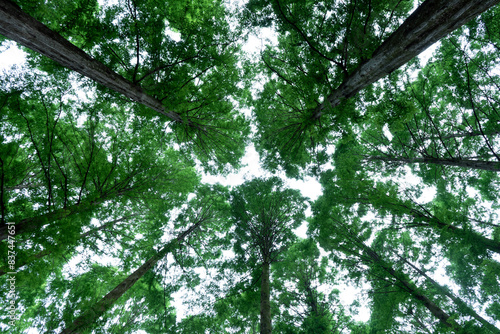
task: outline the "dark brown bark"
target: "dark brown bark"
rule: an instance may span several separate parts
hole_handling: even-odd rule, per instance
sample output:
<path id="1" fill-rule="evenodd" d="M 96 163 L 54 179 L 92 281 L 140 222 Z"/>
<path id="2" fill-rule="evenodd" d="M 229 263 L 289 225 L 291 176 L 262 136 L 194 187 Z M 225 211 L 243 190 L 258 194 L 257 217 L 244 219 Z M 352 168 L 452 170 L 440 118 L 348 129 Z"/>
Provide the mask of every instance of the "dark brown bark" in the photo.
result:
<path id="1" fill-rule="evenodd" d="M 75 333 L 84 333 L 86 328 L 94 323 L 99 318 L 126 292 L 160 260 L 170 252 L 179 247 L 184 239 L 201 225 L 204 220 L 203 219 L 192 225 L 189 229 L 188 229 L 182 233 L 176 238 L 168 243 L 159 251 L 135 271 L 131 274 L 99 301 L 85 311 L 60 333 L 62 334 Z"/>
<path id="2" fill-rule="evenodd" d="M 388 162 L 401 163 L 427 163 L 448 166 L 453 166 L 466 168 L 473 169 L 477 169 L 496 172 L 500 172 L 500 162 L 496 161 L 486 161 L 467 159 L 446 159 L 429 157 L 411 158 L 396 157 L 376 156 L 370 156 L 365 159 L 368 160 L 375 161 L 375 160 Z"/>
<path id="3" fill-rule="evenodd" d="M 370 60 L 363 63 L 346 78 L 343 83 L 326 98 L 316 109 L 315 117 L 318 118 L 327 107 L 335 108 L 344 99 L 351 97 L 367 86 L 397 69 L 422 52 L 430 46 L 491 7 L 498 4 L 500 0 L 427 0 L 418 7 L 405 21 L 373 54 Z"/>
<path id="4" fill-rule="evenodd" d="M 161 101 L 145 93 L 140 86 L 129 81 L 113 71 L 103 64 L 96 60 L 74 45 L 60 35 L 22 11 L 20 7 L 8 0 L 0 0 L 0 33 L 22 45 L 42 54 L 62 65 L 83 75 L 112 90 L 117 92 L 166 116 L 174 121 L 183 122 L 180 115 L 172 111 L 166 111 Z"/>
<path id="5" fill-rule="evenodd" d="M 260 334 L 271 334 L 272 328 L 271 318 L 270 295 L 270 266 L 269 262 L 264 262 L 262 265 L 261 288 L 260 314 Z"/>

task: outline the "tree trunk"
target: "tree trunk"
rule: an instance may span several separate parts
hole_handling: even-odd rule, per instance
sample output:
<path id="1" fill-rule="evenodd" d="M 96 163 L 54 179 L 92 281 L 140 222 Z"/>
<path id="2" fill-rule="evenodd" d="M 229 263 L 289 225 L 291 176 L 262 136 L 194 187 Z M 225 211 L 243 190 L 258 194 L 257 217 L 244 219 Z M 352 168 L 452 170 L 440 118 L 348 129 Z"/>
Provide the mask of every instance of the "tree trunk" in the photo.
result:
<path id="1" fill-rule="evenodd" d="M 83 75 L 112 90 L 124 95 L 134 101 L 144 105 L 166 116 L 174 121 L 183 122 L 180 115 L 172 111 L 166 111 L 161 101 L 145 93 L 140 86 L 129 81 L 113 71 L 103 64 L 96 60 L 74 45 L 60 35 L 22 11 L 20 7 L 8 0 L 0 0 L 0 33 L 22 45 L 42 54 L 62 65 Z"/>
<path id="2" fill-rule="evenodd" d="M 472 169 L 477 169 L 496 172 L 500 172 L 500 162 L 496 161 L 485 161 L 465 159 L 444 159 L 428 157 L 418 158 L 389 157 L 381 156 L 371 156 L 364 159 L 371 161 L 382 161 L 386 162 L 407 163 L 426 163 L 449 166 L 454 166 Z"/>
<path id="3" fill-rule="evenodd" d="M 362 243 L 361 243 L 364 253 L 370 257 L 374 264 L 380 267 L 399 282 L 403 288 L 417 300 L 421 302 L 431 313 L 435 317 L 444 325 L 459 333 L 462 329 L 460 325 L 435 303 L 425 295 L 421 291 L 417 286 L 413 283 L 403 274 L 394 270 L 391 266 L 381 259 L 377 253 L 369 247 Z"/>
<path id="4" fill-rule="evenodd" d="M 422 52 L 430 46 L 491 7 L 498 4 L 500 0 L 427 0 L 418 7 L 405 21 L 373 54 L 370 60 L 363 63 L 346 78 L 341 85 L 328 96 L 316 109 L 315 118 L 319 118 L 324 110 L 329 107 L 334 108 L 344 99 L 351 97 L 367 86 L 397 69 Z"/>
<path id="5" fill-rule="evenodd" d="M 59 249 L 63 247 L 67 247 L 67 245 L 58 244 L 49 249 L 45 249 L 29 257 L 22 262 L 16 262 L 16 269 L 19 269 L 28 264 L 34 261 L 42 258 L 53 253 L 54 251 Z M 78 240 L 88 237 L 88 236 L 106 228 L 117 223 L 128 219 L 134 216 L 137 216 L 137 214 L 127 216 L 108 222 L 97 228 L 91 230 L 87 232 L 80 234 Z M 0 269 L 0 276 L 5 275 L 7 272 Z"/>
<path id="6" fill-rule="evenodd" d="M 182 233 L 175 239 L 168 243 L 159 251 L 135 271 L 131 274 L 99 301 L 85 311 L 68 326 L 60 334 L 77 333 L 84 333 L 85 328 L 91 325 L 105 313 L 108 309 L 112 307 L 117 300 L 126 292 L 146 273 L 160 260 L 170 252 L 179 247 L 181 242 L 190 234 L 200 226 L 203 221 L 199 221 Z"/>
<path id="7" fill-rule="evenodd" d="M 265 261 L 262 265 L 261 290 L 260 315 L 260 334 L 271 334 L 272 327 L 271 322 L 270 292 L 270 266 L 269 262 Z"/>
<path id="8" fill-rule="evenodd" d="M 487 238 L 480 234 L 476 232 L 472 231 L 468 231 L 456 226 L 449 224 L 443 222 L 435 217 L 429 216 L 415 209 L 411 209 L 411 214 L 414 218 L 423 220 L 432 227 L 445 231 L 449 231 L 452 235 L 461 239 L 468 240 L 472 244 L 478 244 L 485 248 L 489 250 L 500 254 L 500 242 L 492 239 Z"/>
<path id="9" fill-rule="evenodd" d="M 469 231 L 459 227 L 444 222 L 435 217 L 429 212 L 424 212 L 406 205 L 400 202 L 392 202 L 388 201 L 384 204 L 377 206 L 378 209 L 388 210 L 394 215 L 408 215 L 414 218 L 417 222 L 416 224 L 408 224 L 413 227 L 427 226 L 441 231 L 446 231 L 456 238 L 467 240 L 470 244 L 479 245 L 493 252 L 500 254 L 500 242 L 486 237 L 474 231 Z M 353 202 L 360 203 L 372 204 L 371 199 L 369 198 L 355 198 Z M 389 196 L 381 194 L 375 195 L 379 197 L 385 196 L 389 199 Z M 421 224 L 418 222 L 424 222 L 426 224 Z M 344 199 L 337 199 L 340 201 Z"/>
<path id="10" fill-rule="evenodd" d="M 80 205 L 75 205 L 67 208 L 63 208 L 43 215 L 34 217 L 26 218 L 15 224 L 16 227 L 15 232 L 15 236 L 39 229 L 42 227 L 44 223 L 49 223 L 60 220 L 78 212 L 84 211 L 84 208 L 80 208 L 81 203 Z M 0 226 L 0 240 L 4 240 L 8 238 L 9 234 L 6 226 Z"/>
<path id="11" fill-rule="evenodd" d="M 496 334 L 500 334 L 500 329 L 497 328 L 492 324 L 487 321 L 482 317 L 474 310 L 467 305 L 462 299 L 456 296 L 450 291 L 448 287 L 442 286 L 430 277 L 427 274 L 404 258 L 399 255 L 397 255 L 401 258 L 422 276 L 426 278 L 430 282 L 431 282 L 438 292 L 443 295 L 448 297 L 455 302 L 459 309 L 463 311 L 475 319 L 479 322 L 492 333 Z"/>
<path id="12" fill-rule="evenodd" d="M 32 231 L 39 230 L 44 224 L 51 223 L 55 222 L 72 215 L 84 212 L 91 209 L 96 206 L 97 206 L 108 198 L 106 197 L 92 201 L 86 202 L 81 202 L 77 204 L 38 216 L 34 217 L 26 218 L 15 224 L 16 227 L 15 232 L 16 236 Z M 9 232 L 8 234 L 7 226 L 0 226 L 0 240 L 4 240 L 8 238 Z"/>

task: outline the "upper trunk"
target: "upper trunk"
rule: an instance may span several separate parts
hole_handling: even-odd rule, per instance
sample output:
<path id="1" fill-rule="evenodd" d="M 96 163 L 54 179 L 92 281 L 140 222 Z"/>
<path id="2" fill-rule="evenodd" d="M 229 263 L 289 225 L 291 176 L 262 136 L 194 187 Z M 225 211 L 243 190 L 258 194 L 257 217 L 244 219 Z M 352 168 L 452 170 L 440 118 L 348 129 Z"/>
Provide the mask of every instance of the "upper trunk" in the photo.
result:
<path id="1" fill-rule="evenodd" d="M 20 261 L 16 261 L 16 268 L 19 269 L 28 264 L 44 257 L 51 254 L 55 251 L 59 251 L 64 248 L 64 249 L 68 249 L 69 245 L 60 243 L 55 245 L 49 249 L 45 249 Z M 108 222 L 97 228 L 89 230 L 90 231 L 80 234 L 78 240 L 84 239 L 90 235 L 102 230 L 115 224 L 119 222 L 130 218 L 137 215 L 129 215 L 131 216 L 124 217 Z M 7 272 L 0 269 L 0 276 L 6 274 Z"/>
<path id="2" fill-rule="evenodd" d="M 182 122 L 180 115 L 171 111 L 166 111 L 161 101 L 145 93 L 140 86 L 129 81 L 113 71 L 103 64 L 96 60 L 74 45 L 60 35 L 22 11 L 20 7 L 13 3 L 7 0 L 0 0 L 0 33 L 22 45 L 40 53 L 48 57 L 62 65 L 83 75 L 112 90 L 124 95 L 134 101 L 144 105 L 168 117 L 174 121 Z"/>
<path id="3" fill-rule="evenodd" d="M 370 60 L 363 63 L 346 78 L 341 85 L 328 96 L 325 101 L 316 107 L 316 114 L 320 115 L 325 108 L 330 107 L 335 108 L 343 99 L 351 97 L 367 86 L 397 69 L 422 52 L 436 42 L 494 5 L 498 4 L 500 0 L 427 0 L 419 6 L 391 36 L 374 52 Z"/>
<path id="4" fill-rule="evenodd" d="M 479 245 L 489 250 L 500 254 L 500 242 L 492 239 L 487 238 L 480 234 L 476 232 L 471 230 L 467 230 L 444 222 L 433 216 L 429 216 L 415 209 L 411 209 L 411 215 L 415 218 L 424 220 L 428 224 L 432 227 L 437 228 L 443 231 L 449 231 L 453 236 L 464 240 L 468 240 L 472 244 Z"/>
<path id="5" fill-rule="evenodd" d="M 449 328 L 458 333 L 462 330 L 460 325 L 442 309 L 429 298 L 410 280 L 404 275 L 396 270 L 391 266 L 383 261 L 375 251 L 366 245 L 362 244 L 363 249 L 365 254 L 369 256 L 374 263 L 384 269 L 387 273 L 398 281 L 401 286 L 417 300 L 421 302 L 431 313 L 435 317 L 444 325 Z"/>
<path id="6" fill-rule="evenodd" d="M 68 207 L 59 209 L 55 211 L 44 214 L 40 216 L 26 218 L 17 223 L 16 224 L 16 235 L 18 235 L 39 229 L 45 224 L 60 220 L 74 214 L 80 213 L 90 209 L 94 206 L 100 204 L 97 202 L 91 202 L 89 203 L 84 202 Z M 8 238 L 8 233 L 7 226 L 0 226 L 0 240 L 4 240 Z"/>
<path id="7" fill-rule="evenodd" d="M 270 265 L 267 261 L 262 264 L 261 290 L 260 313 L 260 334 L 270 334 L 272 329 L 271 320 L 270 294 Z"/>
<path id="8" fill-rule="evenodd" d="M 400 256 L 403 260 L 413 268 L 422 276 L 426 278 L 436 289 L 439 293 L 443 295 L 448 297 L 455 302 L 455 303 L 462 311 L 475 319 L 479 322 L 492 333 L 500 334 L 500 329 L 497 328 L 492 324 L 487 321 L 482 317 L 466 303 L 460 298 L 456 296 L 450 291 L 448 287 L 439 284 L 420 269 L 408 261 L 407 259 Z"/>
<path id="9" fill-rule="evenodd" d="M 117 286 L 99 301 L 82 314 L 71 324 L 61 332 L 61 334 L 74 333 L 83 333 L 86 326 L 91 324 L 103 314 L 129 289 L 164 256 L 178 245 L 178 240 L 173 240 L 163 247 L 161 251 L 156 254 L 125 279 Z"/>
<path id="10" fill-rule="evenodd" d="M 464 159 L 456 158 L 458 159 L 448 159 L 429 157 L 410 158 L 398 157 L 375 156 L 371 156 L 366 158 L 368 160 L 376 160 L 388 162 L 405 163 L 426 163 L 449 166 L 454 166 L 472 169 L 477 169 L 496 172 L 500 172 L 500 162 L 496 161 L 487 161 Z"/>

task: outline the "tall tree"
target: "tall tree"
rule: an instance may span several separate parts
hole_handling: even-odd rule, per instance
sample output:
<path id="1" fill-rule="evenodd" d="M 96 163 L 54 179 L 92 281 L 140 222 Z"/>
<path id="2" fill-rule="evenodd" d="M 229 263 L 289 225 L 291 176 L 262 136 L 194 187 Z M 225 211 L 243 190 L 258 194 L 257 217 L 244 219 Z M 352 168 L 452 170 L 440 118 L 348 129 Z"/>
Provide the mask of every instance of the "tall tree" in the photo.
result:
<path id="1" fill-rule="evenodd" d="M 281 308 L 279 321 L 276 326 L 277 331 L 285 333 L 324 333 L 341 333 L 345 329 L 350 328 L 354 325 L 338 298 L 338 293 L 336 277 L 338 273 L 326 257 L 321 257 L 319 249 L 314 240 L 310 239 L 301 239 L 291 246 L 281 260 L 273 266 L 274 276 L 274 289 L 277 290 L 279 304 Z"/>
<path id="2" fill-rule="evenodd" d="M 234 250 L 237 255 L 237 262 L 248 270 L 255 270 L 259 267 L 261 285 L 260 292 L 260 334 L 269 334 L 272 330 L 271 305 L 270 301 L 271 287 L 271 264 L 277 261 L 280 255 L 289 245 L 291 241 L 295 238 L 292 229 L 298 227 L 305 217 L 304 213 L 307 203 L 305 198 L 296 190 L 286 188 L 282 180 L 276 177 L 266 179 L 254 179 L 245 183 L 233 190 L 232 195 L 232 207 L 234 220 L 236 228 L 235 232 L 236 238 L 234 246 Z"/>
<path id="3" fill-rule="evenodd" d="M 178 219 L 182 221 L 182 227 L 177 236 L 157 249 L 152 250 L 152 256 L 113 289 L 93 305 L 89 305 L 79 316 L 66 326 L 62 333 L 83 333 L 85 328 L 91 326 L 109 309 L 113 306 L 116 301 L 140 279 L 168 254 L 181 247 L 192 235 L 205 226 L 208 230 L 210 224 L 220 224 L 219 220 L 224 219 L 226 209 L 224 189 L 217 188 L 211 189 L 205 186 L 199 189 L 198 196 L 191 200 L 191 207 L 187 208 L 185 214 L 179 215 Z M 189 217 L 189 224 L 182 220 Z"/>
<path id="4" fill-rule="evenodd" d="M 74 70 L 102 85 L 154 110 L 178 125 L 171 125 L 180 142 L 190 147 L 187 152 L 197 152 L 201 161 L 209 168 L 208 160 L 216 163 L 223 170 L 226 164 L 237 166 L 239 158 L 243 155 L 248 126 L 244 118 L 234 110 L 234 101 L 240 98 L 242 90 L 235 84 L 242 76 L 237 64 L 237 37 L 224 18 L 227 14 L 221 2 L 207 2 L 191 7 L 189 2 L 168 7 L 167 11 L 161 11 L 155 2 L 140 2 L 128 1 L 125 6 L 116 5 L 104 11 L 104 21 L 99 23 L 94 12 L 92 31 L 86 34 L 82 32 L 76 39 L 84 37 L 82 44 L 92 50 L 101 49 L 110 50 L 108 55 L 96 54 L 102 61 L 95 59 L 60 35 L 22 11 L 20 7 L 10 1 L 1 1 L 0 19 L 3 25 L 0 33 L 54 60 L 67 68 Z M 165 33 L 177 28 L 181 33 L 181 42 L 175 42 Z M 200 22 L 204 23 L 204 29 L 198 31 Z M 144 109 L 139 112 L 154 116 Z M 102 62 L 106 62 L 120 72 Z M 114 19 L 119 23 L 114 26 Z M 134 66 L 126 65 L 132 62 Z"/>
<path id="5" fill-rule="evenodd" d="M 352 1 L 339 3 L 335 1 L 312 2 L 280 1 L 267 2 L 255 0 L 248 3 L 249 18 L 259 25 L 265 25 L 275 20 L 280 34 L 277 48 L 270 47 L 262 54 L 262 67 L 268 72 L 270 79 L 265 85 L 256 103 L 256 114 L 259 125 L 257 146 L 270 169 L 280 164 L 290 173 L 297 173 L 296 168 L 311 163 L 312 156 L 321 161 L 326 147 L 348 122 L 359 121 L 360 113 L 354 109 L 353 101 L 346 101 L 374 82 L 399 68 L 434 43 L 489 8 L 499 1 L 460 1 L 428 0 L 423 3 L 399 26 L 399 22 L 412 7 L 413 1 Z"/>

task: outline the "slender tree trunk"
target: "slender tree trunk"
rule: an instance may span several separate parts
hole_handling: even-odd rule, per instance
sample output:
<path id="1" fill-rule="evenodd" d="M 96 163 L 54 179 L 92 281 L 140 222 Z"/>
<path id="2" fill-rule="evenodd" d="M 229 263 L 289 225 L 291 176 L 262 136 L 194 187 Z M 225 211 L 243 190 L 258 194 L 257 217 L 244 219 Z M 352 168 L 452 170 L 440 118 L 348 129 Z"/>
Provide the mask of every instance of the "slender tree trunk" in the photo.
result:
<path id="1" fill-rule="evenodd" d="M 449 166 L 464 167 L 462 168 L 485 170 L 487 171 L 500 172 L 500 162 L 496 161 L 485 161 L 465 159 L 444 159 L 428 157 L 414 158 L 393 157 L 379 156 L 371 156 L 364 159 L 371 161 L 379 161 L 399 163 L 425 163 Z"/>
<path id="2" fill-rule="evenodd" d="M 484 132 L 478 131 L 472 131 L 459 133 L 455 133 L 441 136 L 441 137 L 436 136 L 422 137 L 422 141 L 429 140 L 438 140 L 442 139 L 444 140 L 458 138 L 470 138 L 477 137 L 492 136 L 500 134 L 500 129 L 491 129 L 493 130 L 482 131 Z"/>
<path id="3" fill-rule="evenodd" d="M 161 101 L 145 93 L 140 86 L 129 81 L 113 71 L 103 64 L 96 60 L 74 45 L 60 35 L 22 11 L 20 7 L 8 0 L 0 0 L 0 33 L 22 45 L 42 54 L 62 65 L 83 75 L 112 90 L 124 95 L 134 101 L 144 105 L 166 116 L 174 121 L 183 122 L 180 115 L 172 111 L 166 111 Z"/>
<path id="4" fill-rule="evenodd" d="M 422 212 L 415 209 L 411 209 L 411 215 L 415 218 L 424 220 L 428 224 L 432 227 L 440 230 L 447 231 L 452 234 L 452 235 L 461 239 L 468 240 L 472 244 L 480 245 L 485 248 L 489 250 L 500 254 L 500 242 L 492 239 L 487 238 L 480 234 L 476 232 L 472 231 L 468 231 L 456 226 L 449 224 L 443 222 L 435 217 L 430 217 Z"/>
<path id="5" fill-rule="evenodd" d="M 430 277 L 427 274 L 404 258 L 398 255 L 401 258 L 422 276 L 426 278 L 430 282 L 431 282 L 438 292 L 443 295 L 448 297 L 463 311 L 475 319 L 479 322 L 492 333 L 496 334 L 500 334 L 500 329 L 496 328 L 494 325 L 487 321 L 482 317 L 468 305 L 460 298 L 456 296 L 446 287 L 442 286 Z"/>
<path id="6" fill-rule="evenodd" d="M 266 260 L 262 265 L 261 290 L 260 315 L 260 334 L 271 334 L 272 327 L 271 320 L 270 294 L 270 263 Z"/>
<path id="7" fill-rule="evenodd" d="M 442 324 L 458 333 L 462 330 L 461 326 L 443 310 L 429 298 L 413 283 L 403 274 L 393 269 L 389 264 L 382 260 L 376 252 L 369 247 L 362 243 L 361 243 L 364 253 L 370 257 L 374 264 L 380 267 L 384 270 L 391 276 L 396 279 L 403 288 L 430 311 L 432 315 L 438 319 Z"/>
<path id="8" fill-rule="evenodd" d="M 500 0 L 427 0 L 418 7 L 405 21 L 373 54 L 371 59 L 363 63 L 346 78 L 343 83 L 326 98 L 316 109 L 315 118 L 319 118 L 324 110 L 329 107 L 334 108 L 344 99 L 351 97 L 367 86 L 397 69 L 422 52 L 430 46 L 491 7 L 498 4 Z"/>
<path id="9" fill-rule="evenodd" d="M 67 243 L 66 245 L 57 244 L 49 249 L 45 249 L 29 257 L 22 262 L 16 262 L 16 268 L 18 269 L 34 261 L 42 258 L 53 253 L 55 251 L 63 247 L 67 248 L 68 247 Z M 106 228 L 117 223 L 130 218 L 137 215 L 132 215 L 124 217 L 106 223 L 99 227 L 91 230 L 85 233 L 80 234 L 78 240 L 88 237 L 88 236 Z M 6 271 L 0 270 L 0 276 L 6 274 Z"/>
<path id="10" fill-rule="evenodd" d="M 413 225 L 418 227 L 423 226 L 434 228 L 442 232 L 446 232 L 451 234 L 456 238 L 467 240 L 470 244 L 479 245 L 493 252 L 500 254 L 500 242 L 486 237 L 474 231 L 469 231 L 459 227 L 444 222 L 435 217 L 429 212 L 424 212 L 401 203 L 395 202 L 388 202 L 388 204 L 382 204 L 376 208 L 388 210 L 394 215 L 408 215 L 414 218 L 418 222 L 415 224 L 408 223 L 411 227 Z M 371 204 L 371 199 L 367 198 L 355 198 L 353 202 Z M 376 196 L 386 196 L 388 195 L 377 194 Z"/>
<path id="11" fill-rule="evenodd" d="M 15 224 L 16 228 L 15 230 L 16 236 L 33 231 L 41 228 L 45 224 L 55 222 L 72 215 L 80 213 L 88 210 L 104 201 L 104 199 L 90 202 L 83 202 L 66 208 L 62 208 L 52 212 L 38 216 L 34 217 L 26 218 Z M 0 240 L 4 240 L 8 238 L 8 233 L 7 226 L 0 226 Z"/>
<path id="12" fill-rule="evenodd" d="M 76 333 L 84 333 L 85 329 L 90 326 L 105 313 L 108 309 L 112 307 L 117 300 L 126 292 L 160 260 L 166 256 L 170 252 L 177 248 L 185 238 L 200 226 L 203 221 L 199 221 L 182 233 L 176 238 L 168 243 L 159 251 L 135 271 L 131 274 L 99 301 L 97 302 L 86 310 L 61 332 L 61 334 Z"/>

